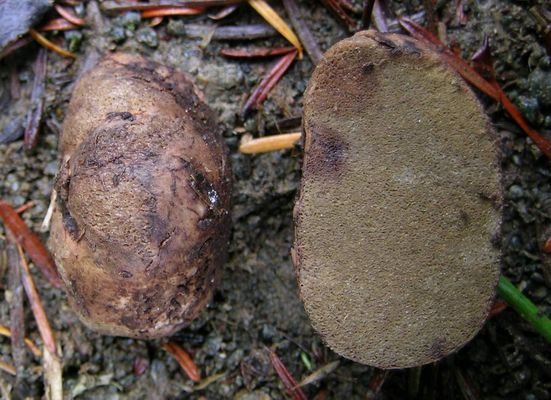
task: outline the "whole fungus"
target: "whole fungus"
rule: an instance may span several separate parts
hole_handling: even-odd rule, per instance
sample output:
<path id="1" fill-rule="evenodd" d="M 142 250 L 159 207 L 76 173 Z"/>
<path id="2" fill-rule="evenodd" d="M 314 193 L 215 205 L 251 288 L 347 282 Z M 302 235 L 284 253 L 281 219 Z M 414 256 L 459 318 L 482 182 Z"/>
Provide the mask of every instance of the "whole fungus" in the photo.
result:
<path id="1" fill-rule="evenodd" d="M 445 65 L 439 56 L 414 39 L 399 35 L 364 31 L 334 45 L 316 68 L 305 95 L 303 121 L 305 149 L 300 195 L 295 208 L 295 241 L 292 255 L 305 307 L 313 326 L 334 351 L 355 361 L 385 369 L 412 367 L 436 361 L 460 348 L 478 332 L 486 320 L 493 300 L 500 267 L 500 253 L 496 246 L 501 220 L 501 188 L 496 139 L 479 101 L 458 75 Z"/>
<path id="2" fill-rule="evenodd" d="M 61 166 L 56 180 L 57 204 L 52 220 L 50 243 L 71 304 L 85 324 L 101 333 L 139 338 L 154 338 L 172 334 L 197 316 L 210 299 L 217 280 L 217 271 L 226 259 L 230 218 L 231 173 L 223 140 L 212 111 L 206 106 L 199 91 L 184 74 L 140 57 L 126 54 L 114 54 L 107 57 L 78 81 L 69 105 L 60 140 Z"/>

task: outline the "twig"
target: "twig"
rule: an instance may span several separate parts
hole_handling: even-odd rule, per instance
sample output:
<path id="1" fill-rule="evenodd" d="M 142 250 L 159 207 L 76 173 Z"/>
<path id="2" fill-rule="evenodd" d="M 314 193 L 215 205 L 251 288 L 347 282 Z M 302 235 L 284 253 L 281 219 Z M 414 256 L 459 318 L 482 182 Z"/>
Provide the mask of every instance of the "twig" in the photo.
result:
<path id="1" fill-rule="evenodd" d="M 55 338 L 38 293 L 22 248 L 18 245 L 18 250 L 21 262 L 22 282 L 34 316 L 40 334 L 44 344 L 43 358 L 43 362 L 46 392 L 48 398 L 52 400 L 63 400 L 62 375 L 61 363 L 58 356 Z"/>
<path id="2" fill-rule="evenodd" d="M 186 36 L 193 38 L 202 37 L 212 34 L 212 40 L 248 40 L 268 38 L 277 35 L 277 32 L 270 26 L 266 24 L 245 25 L 239 26 L 223 26 L 219 27 L 193 24 L 189 24 L 185 26 Z"/>
<path id="3" fill-rule="evenodd" d="M 428 31 L 407 18 L 403 18 L 399 21 L 405 29 L 413 36 L 422 41 L 429 47 L 441 55 L 444 61 L 466 80 L 490 97 L 502 104 L 505 109 L 513 119 L 532 140 L 547 157 L 551 159 L 551 142 L 546 139 L 533 129 L 530 126 L 522 116 L 516 107 L 509 99 L 496 82 L 489 82 L 465 61 L 450 50 L 437 38 Z"/>
<path id="4" fill-rule="evenodd" d="M 25 35 L 4 48 L 0 53 L 0 59 L 2 59 L 6 57 L 14 52 L 20 48 L 25 46 L 33 41 L 34 40 L 30 37 L 31 36 Z"/>
<path id="5" fill-rule="evenodd" d="M 46 385 L 46 398 L 53 400 L 63 400 L 63 389 L 62 372 L 61 363 L 59 357 L 55 354 L 50 353 L 45 346 L 44 351 L 43 362 L 44 374 Z"/>
<path id="6" fill-rule="evenodd" d="M 218 12 L 209 14 L 208 17 L 213 20 L 217 21 L 221 20 L 232 14 L 238 7 L 237 3 L 232 5 L 226 6 L 220 10 Z"/>
<path id="7" fill-rule="evenodd" d="M 525 296 L 505 277 L 501 276 L 499 280 L 498 288 L 497 290 L 500 296 L 511 306 L 525 319 L 533 326 L 535 330 L 541 334 L 547 341 L 551 343 L 551 320 L 546 316 Z"/>
<path id="8" fill-rule="evenodd" d="M 0 200 L 0 219 L 2 219 L 6 228 L 13 234 L 18 244 L 22 246 L 33 262 L 53 287 L 61 287 L 61 280 L 52 258 L 48 251 L 37 236 L 27 226 L 23 220 L 9 204 L 4 201 Z"/>
<path id="9" fill-rule="evenodd" d="M 170 341 L 163 344 L 162 347 L 168 352 L 175 357 L 177 361 L 182 368 L 190 379 L 195 382 L 200 382 L 201 378 L 199 369 L 190 356 L 182 347 L 177 344 Z"/>
<path id="10" fill-rule="evenodd" d="M 297 382 L 274 351 L 268 349 L 271 363 L 273 367 L 283 384 L 290 396 L 295 400 L 305 400 L 307 399 L 302 389 L 298 386 Z"/>
<path id="11" fill-rule="evenodd" d="M 47 51 L 44 49 L 40 49 L 37 56 L 33 69 L 34 75 L 31 96 L 30 105 L 31 107 L 27 114 L 26 126 L 24 134 L 24 144 L 26 149 L 31 149 L 35 146 L 38 139 L 38 135 L 42 118 L 45 99 L 46 76 L 47 70 Z"/>
<path id="12" fill-rule="evenodd" d="M 57 11 L 59 15 L 71 23 L 78 26 L 85 26 L 87 22 L 83 19 L 75 15 L 70 11 L 62 6 L 58 4 L 54 4 L 54 7 L 56 11 Z"/>
<path id="13" fill-rule="evenodd" d="M 319 46 L 317 41 L 303 19 L 297 4 L 296 0 L 283 0 L 283 3 L 292 25 L 296 31 L 299 38 L 313 64 L 317 65 L 323 56 L 323 54 Z"/>
<path id="14" fill-rule="evenodd" d="M 274 135 L 256 139 L 251 139 L 247 140 L 245 135 L 239 148 L 239 151 L 246 154 L 261 153 L 274 151 L 288 149 L 292 149 L 296 143 L 301 137 L 301 132 L 293 133 Z"/>
<path id="15" fill-rule="evenodd" d="M 369 29 L 374 6 L 375 2 L 375 0 L 364 0 L 363 13 L 362 12 L 361 27 L 363 29 Z"/>
<path id="16" fill-rule="evenodd" d="M 261 16 L 290 42 L 297 49 L 298 53 L 298 58 L 302 60 L 302 52 L 303 54 L 302 46 L 298 38 L 293 31 L 285 21 L 272 9 L 265 0 L 248 0 L 249 5 L 257 11 Z"/>
<path id="17" fill-rule="evenodd" d="M 75 54 L 58 46 L 50 41 L 44 36 L 35 30 L 31 28 L 29 29 L 29 33 L 32 37 L 34 39 L 40 44 L 44 47 L 55 52 L 60 55 L 64 57 L 71 58 L 76 58 Z"/>
<path id="18" fill-rule="evenodd" d="M 24 315 L 23 298 L 24 294 L 21 282 L 20 261 L 16 242 L 12 235 L 8 230 L 7 235 L 7 243 L 6 248 L 9 271 L 8 276 L 8 285 L 9 289 L 12 294 L 10 304 L 9 302 L 10 324 L 11 329 L 0 325 L 0 335 L 11 337 L 11 346 L 12 358 L 17 372 L 18 378 L 24 368 L 26 359 L 25 342 L 25 330 Z"/>
<path id="19" fill-rule="evenodd" d="M 121 12 L 133 10 L 143 11 L 144 10 L 155 9 L 161 7 L 202 7 L 223 6 L 242 3 L 245 0 L 162 0 L 146 2 L 138 0 L 131 1 L 111 0 L 106 0 L 101 3 L 102 10 L 109 13 Z"/>
<path id="20" fill-rule="evenodd" d="M 287 117 L 279 119 L 275 121 L 268 122 L 266 126 L 266 132 L 270 134 L 276 134 L 283 133 L 294 132 L 298 130 L 302 124 L 302 116 L 290 116 L 292 117 Z"/>
<path id="21" fill-rule="evenodd" d="M 380 0 L 375 0 L 374 4 L 373 15 L 374 24 L 378 31 L 381 32 L 388 32 L 389 30 Z"/>
<path id="22" fill-rule="evenodd" d="M 244 118 L 252 106 L 256 107 L 264 101 L 271 90 L 281 78 L 292 63 L 297 54 L 296 50 L 286 55 L 282 56 L 280 60 L 276 63 L 256 88 L 246 102 L 241 112 L 241 116 Z"/>
<path id="23" fill-rule="evenodd" d="M 226 57 L 235 58 L 245 58 L 268 57 L 282 55 L 295 51 L 295 47 L 284 47 L 268 48 L 262 47 L 264 48 L 251 48 L 237 49 L 223 48 L 219 50 L 219 54 Z"/>
<path id="24" fill-rule="evenodd" d="M 349 31 L 355 31 L 357 25 L 355 20 L 350 17 L 346 12 L 345 8 L 349 7 L 343 7 L 343 3 L 338 0 L 320 0 L 337 18 Z"/>

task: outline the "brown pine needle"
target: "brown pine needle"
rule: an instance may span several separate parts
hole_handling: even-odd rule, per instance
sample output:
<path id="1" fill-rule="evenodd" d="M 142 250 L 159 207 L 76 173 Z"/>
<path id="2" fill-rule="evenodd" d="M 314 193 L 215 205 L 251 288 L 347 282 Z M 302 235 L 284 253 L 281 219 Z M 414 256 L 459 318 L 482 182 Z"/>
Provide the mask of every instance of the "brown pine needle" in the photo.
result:
<path id="1" fill-rule="evenodd" d="M 55 4 L 54 7 L 56 11 L 57 11 L 59 15 L 71 23 L 78 26 L 84 26 L 86 25 L 86 21 L 84 19 L 77 16 L 67 9 L 62 6 L 58 4 Z"/>
<path id="2" fill-rule="evenodd" d="M 79 26 L 75 25 L 63 18 L 55 18 L 38 27 L 38 30 L 43 32 L 46 31 L 61 31 L 77 29 Z"/>
<path id="3" fill-rule="evenodd" d="M 284 7 L 293 27 L 295 30 L 306 52 L 309 56 L 313 64 L 317 65 L 323 56 L 322 52 L 317 41 L 308 27 L 303 18 L 296 0 L 283 0 Z"/>
<path id="4" fill-rule="evenodd" d="M 270 70 L 255 89 L 244 105 L 241 112 L 242 117 L 245 117 L 252 107 L 258 107 L 266 98 L 270 92 L 290 66 L 294 60 L 297 54 L 297 50 L 293 50 L 292 52 L 282 56 L 278 62 Z"/>
<path id="5" fill-rule="evenodd" d="M 163 344 L 162 347 L 168 352 L 175 357 L 177 361 L 184 371 L 193 382 L 199 382 L 201 378 L 199 369 L 191 357 L 182 347 L 175 343 L 170 341 Z"/>
<path id="6" fill-rule="evenodd" d="M 265 0 L 248 0 L 248 3 L 271 25 L 279 32 L 297 49 L 298 53 L 298 58 L 302 60 L 303 52 L 302 46 L 298 38 L 294 32 L 291 28 L 269 5 Z"/>
<path id="7" fill-rule="evenodd" d="M 5 362 L 1 361 L 0 362 L 0 370 L 1 370 L 11 375 L 16 376 L 16 370 L 14 366 Z"/>
<path id="8" fill-rule="evenodd" d="M 152 28 L 157 26 L 161 24 L 163 21 L 163 17 L 159 16 L 155 17 L 153 17 L 149 23 L 148 22 L 147 26 Z"/>
<path id="9" fill-rule="evenodd" d="M 62 377 L 62 372 L 61 363 L 57 351 L 57 347 L 54 336 L 38 293 L 35 286 L 31 273 L 22 248 L 17 246 L 21 262 L 21 277 L 23 285 L 31 306 L 32 311 L 44 344 L 43 359 L 46 398 L 53 400 L 63 400 Z"/>
<path id="10" fill-rule="evenodd" d="M 34 207 L 35 203 L 32 199 L 31 201 L 28 202 L 15 209 L 15 212 L 19 214 L 23 213 L 24 212 L 33 207 Z"/>
<path id="11" fill-rule="evenodd" d="M 46 48 L 57 53 L 58 54 L 64 57 L 71 58 L 76 58 L 75 54 L 58 46 L 49 40 L 44 36 L 32 28 L 29 29 L 29 33 L 33 38 L 35 40 L 40 44 Z"/>
<path id="12" fill-rule="evenodd" d="M 246 154 L 261 153 L 274 151 L 288 149 L 292 149 L 296 143 L 301 137 L 300 131 L 295 133 L 290 133 L 286 134 L 274 135 L 256 139 L 251 139 L 247 140 L 244 136 L 241 145 L 240 143 L 239 151 Z"/>
<path id="13" fill-rule="evenodd" d="M 278 376 L 282 382 L 287 391 L 293 400 L 305 400 L 307 399 L 304 393 L 300 387 L 299 388 L 295 379 L 288 370 L 281 360 L 274 351 L 268 349 L 271 363 Z"/>
<path id="14" fill-rule="evenodd" d="M 196 15 L 204 12 L 205 8 L 203 7 L 171 7 L 169 8 L 161 8 L 142 11 L 141 15 L 143 19 L 144 18 L 149 18 L 171 16 Z"/>
<path id="15" fill-rule="evenodd" d="M 28 338 L 24 339 L 26 345 L 33 354 L 33 355 L 37 357 L 41 357 L 42 353 L 40 349 Z M 3 325 L 0 325 L 0 335 L 3 336 L 7 337 L 11 337 L 11 330 L 7 327 Z"/>
<path id="16" fill-rule="evenodd" d="M 22 282 L 26 293 L 41 336 L 44 343 L 44 347 L 53 355 L 57 355 L 57 349 L 56 342 L 43 306 L 32 277 L 26 258 L 20 245 L 17 245 L 21 261 Z"/>
<path id="17" fill-rule="evenodd" d="M 300 383 L 298 383 L 297 387 L 302 387 L 322 380 L 337 369 L 341 362 L 337 360 L 329 363 L 321 367 L 309 375 L 302 379 Z"/>
<path id="18" fill-rule="evenodd" d="M 2 220 L 6 229 L 12 233 L 18 244 L 22 246 L 33 262 L 53 287 L 61 287 L 61 279 L 55 265 L 54 260 L 38 236 L 28 228 L 24 221 L 17 213 L 7 202 L 0 200 L 0 220 Z"/>

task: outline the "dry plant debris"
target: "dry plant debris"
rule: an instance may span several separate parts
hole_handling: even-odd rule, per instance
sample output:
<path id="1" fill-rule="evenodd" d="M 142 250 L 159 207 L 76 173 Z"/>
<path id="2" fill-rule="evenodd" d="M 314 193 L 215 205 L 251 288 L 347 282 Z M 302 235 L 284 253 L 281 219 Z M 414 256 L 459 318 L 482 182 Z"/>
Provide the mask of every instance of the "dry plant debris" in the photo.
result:
<path id="1" fill-rule="evenodd" d="M 19 215 L 7 202 L 0 200 L 0 218 L 3 222 L 5 227 L 12 233 L 15 239 L 25 250 L 33 262 L 53 287 L 61 287 L 61 281 L 52 257 L 37 235 L 30 230 Z"/>
<path id="2" fill-rule="evenodd" d="M 194 382 L 199 382 L 201 379 L 201 375 L 199 369 L 189 354 L 180 346 L 176 343 L 170 341 L 163 344 L 162 347 L 168 352 L 175 357 L 177 361 L 189 378 Z"/>

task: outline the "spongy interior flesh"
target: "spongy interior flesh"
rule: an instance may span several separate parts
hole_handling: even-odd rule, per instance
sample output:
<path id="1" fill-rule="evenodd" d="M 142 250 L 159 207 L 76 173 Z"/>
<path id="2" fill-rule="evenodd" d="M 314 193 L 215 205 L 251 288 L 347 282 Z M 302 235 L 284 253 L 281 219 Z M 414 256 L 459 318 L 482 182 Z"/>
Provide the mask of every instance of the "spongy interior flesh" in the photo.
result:
<path id="1" fill-rule="evenodd" d="M 301 193 L 296 208 L 295 260 L 302 298 L 313 325 L 332 349 L 350 359 L 383 368 L 398 368 L 424 364 L 441 358 L 465 344 L 483 325 L 495 292 L 500 256 L 492 241 L 500 226 L 500 174 L 497 161 L 495 139 L 478 101 L 458 76 L 442 64 L 438 56 L 410 38 L 365 32 L 334 45 L 314 73 L 306 95 L 304 113 L 305 155 Z"/>

